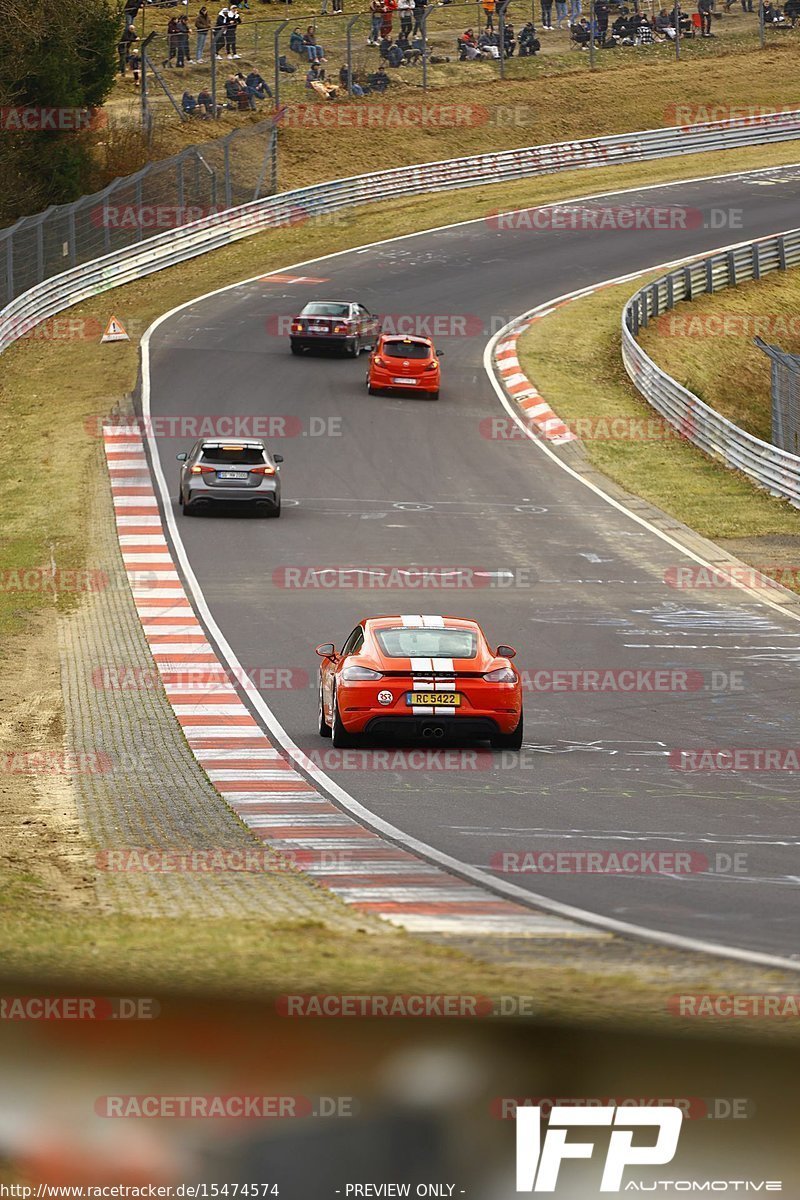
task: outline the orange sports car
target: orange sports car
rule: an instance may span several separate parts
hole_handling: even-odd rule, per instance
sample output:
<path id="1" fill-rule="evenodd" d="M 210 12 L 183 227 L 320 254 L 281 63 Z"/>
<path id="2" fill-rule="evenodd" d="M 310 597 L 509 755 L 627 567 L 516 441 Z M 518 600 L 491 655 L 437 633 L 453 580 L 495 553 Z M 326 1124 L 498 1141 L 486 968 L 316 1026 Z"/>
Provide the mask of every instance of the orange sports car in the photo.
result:
<path id="1" fill-rule="evenodd" d="M 396 334 L 381 334 L 370 357 L 367 378 L 367 391 L 372 395 L 385 391 L 406 391 L 424 394 L 431 399 L 438 399 L 440 387 L 440 370 L 439 357 L 430 338 L 419 336 L 400 336 Z"/>
<path id="2" fill-rule="evenodd" d="M 368 618 L 358 624 L 338 652 L 332 642 L 315 647 L 322 660 L 319 679 L 319 734 L 333 739 L 334 747 L 351 746 L 358 735 L 410 734 L 433 742 L 450 735 L 489 740 L 494 748 L 520 749 L 523 741 L 522 679 L 511 663 L 515 650 L 502 644 L 492 651 L 480 626 L 473 620 L 439 616 L 407 615 Z"/>

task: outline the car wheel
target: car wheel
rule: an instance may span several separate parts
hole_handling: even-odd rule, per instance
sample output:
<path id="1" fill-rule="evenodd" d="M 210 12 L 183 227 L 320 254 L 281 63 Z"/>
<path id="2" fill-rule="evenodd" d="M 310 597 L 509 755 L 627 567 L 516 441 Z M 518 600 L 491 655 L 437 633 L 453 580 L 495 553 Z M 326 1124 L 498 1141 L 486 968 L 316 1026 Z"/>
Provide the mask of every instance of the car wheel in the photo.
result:
<path id="1" fill-rule="evenodd" d="M 379 395 L 379 390 L 372 385 L 368 383 L 367 386 L 367 390 L 369 395 Z"/>
<path id="2" fill-rule="evenodd" d="M 345 342 L 345 353 L 347 356 L 357 358 L 359 355 L 359 344 L 357 340 Z"/>
<path id="3" fill-rule="evenodd" d="M 183 516 L 193 516 L 196 510 L 189 504 L 181 500 L 181 511 Z"/>
<path id="4" fill-rule="evenodd" d="M 320 679 L 318 698 L 318 731 L 320 736 L 324 738 L 331 738 L 332 731 L 325 718 L 324 711 L 322 688 L 322 683 Z"/>
<path id="5" fill-rule="evenodd" d="M 264 506 L 264 510 L 263 514 L 265 518 L 280 518 L 281 510 L 280 500 L 277 505 L 268 504 Z"/>
<path id="6" fill-rule="evenodd" d="M 439 399 L 439 392 L 438 390 L 429 394 L 429 398 L 434 401 Z"/>
<path id="7" fill-rule="evenodd" d="M 292 342 L 290 347 L 292 355 L 298 356 L 303 353 L 303 348 L 299 345 L 293 342 Z"/>
<path id="8" fill-rule="evenodd" d="M 508 734 L 497 733 L 490 738 L 490 744 L 493 749 L 504 749 L 517 750 L 521 749 L 523 742 L 523 717 L 521 713 L 517 726 Z"/>
<path id="9" fill-rule="evenodd" d="M 333 724 L 331 733 L 333 746 L 337 748 L 348 748 L 355 744 L 355 737 L 347 731 L 341 720 L 338 704 L 338 697 L 334 690 L 332 704 Z"/>

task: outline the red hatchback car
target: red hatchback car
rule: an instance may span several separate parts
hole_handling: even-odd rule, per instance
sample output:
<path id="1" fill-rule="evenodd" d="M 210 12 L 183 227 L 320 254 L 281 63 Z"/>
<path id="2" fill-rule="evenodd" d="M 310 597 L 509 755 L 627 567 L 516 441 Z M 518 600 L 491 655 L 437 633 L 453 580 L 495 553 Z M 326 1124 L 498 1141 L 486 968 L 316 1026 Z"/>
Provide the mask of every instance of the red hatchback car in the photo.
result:
<path id="1" fill-rule="evenodd" d="M 396 391 L 421 393 L 432 399 L 438 399 L 440 387 L 440 370 L 439 357 L 431 339 L 420 336 L 401 336 L 382 333 L 370 357 L 367 378 L 367 391 L 372 395 L 385 391 Z"/>
<path id="2" fill-rule="evenodd" d="M 472 620 L 439 616 L 408 615 L 368 618 L 357 625 L 338 652 L 332 642 L 315 648 L 322 660 L 319 681 L 319 733 L 338 747 L 351 746 L 358 735 L 408 734 L 435 742 L 447 734 L 489 740 L 494 748 L 520 749 L 523 735 L 522 679 L 510 661 L 516 652 L 504 644 L 492 651 L 480 626 Z"/>

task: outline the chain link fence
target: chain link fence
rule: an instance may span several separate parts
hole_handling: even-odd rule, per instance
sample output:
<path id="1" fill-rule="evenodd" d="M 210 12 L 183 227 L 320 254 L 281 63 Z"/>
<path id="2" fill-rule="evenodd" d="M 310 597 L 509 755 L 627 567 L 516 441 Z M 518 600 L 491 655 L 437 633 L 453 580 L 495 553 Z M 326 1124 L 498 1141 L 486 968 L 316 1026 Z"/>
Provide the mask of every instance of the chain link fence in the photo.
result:
<path id="1" fill-rule="evenodd" d="M 784 352 L 779 347 L 770 345 L 756 336 L 754 344 L 770 358 L 771 366 L 772 432 L 772 441 L 774 445 L 794 455 L 800 456 L 800 356 Z"/>
<path id="2" fill-rule="evenodd" d="M 0 308 L 34 285 L 58 273 L 210 214 L 253 201 L 276 191 L 277 149 L 275 121 L 270 118 L 153 164 L 128 177 L 118 179 L 102 191 L 66 205 L 54 206 L 36 216 L 26 217 L 0 234 Z"/>

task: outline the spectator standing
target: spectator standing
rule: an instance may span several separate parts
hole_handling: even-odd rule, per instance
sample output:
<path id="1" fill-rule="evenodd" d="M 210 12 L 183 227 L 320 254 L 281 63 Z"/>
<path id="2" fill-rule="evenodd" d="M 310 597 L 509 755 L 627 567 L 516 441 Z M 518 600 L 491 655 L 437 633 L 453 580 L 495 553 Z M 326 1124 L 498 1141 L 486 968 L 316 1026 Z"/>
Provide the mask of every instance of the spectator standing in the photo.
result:
<path id="1" fill-rule="evenodd" d="M 228 9 L 224 6 L 219 12 L 216 19 L 214 29 L 214 40 L 213 51 L 217 59 L 221 59 L 225 41 L 225 33 L 228 16 Z"/>
<path id="2" fill-rule="evenodd" d="M 177 18 L 173 16 L 168 22 L 166 35 L 167 41 L 168 58 L 162 64 L 163 68 L 172 66 L 172 60 L 176 55 L 177 51 L 178 31 L 178 25 Z"/>
<path id="3" fill-rule="evenodd" d="M 383 5 L 382 0 L 370 0 L 371 29 L 368 44 L 374 46 L 378 44 L 382 19 Z"/>
<path id="4" fill-rule="evenodd" d="M 569 19 L 570 25 L 575 24 L 581 16 L 582 12 L 582 7 L 581 0 L 569 0 Z"/>
<path id="5" fill-rule="evenodd" d="M 496 8 L 496 0 L 482 0 L 482 6 L 486 21 L 485 28 L 489 30 L 494 30 L 494 19 Z"/>
<path id="6" fill-rule="evenodd" d="M 552 24 L 552 12 L 553 0 L 541 0 L 542 28 L 547 31 L 551 31 L 553 27 Z"/>
<path id="7" fill-rule="evenodd" d="M 237 31 L 242 19 L 239 10 L 238 4 L 234 2 L 229 7 L 227 11 L 227 17 L 225 27 L 225 38 L 226 54 L 229 59 L 238 59 L 241 57 L 237 50 Z"/>
<path id="8" fill-rule="evenodd" d="M 393 15 L 398 6 L 398 0 L 383 0 L 382 7 L 382 17 L 380 29 L 380 33 L 381 37 L 391 37 L 393 22 Z"/>
<path id="9" fill-rule="evenodd" d="M 412 33 L 412 37 L 423 32 L 425 12 L 426 12 L 426 0 L 414 0 L 414 23 Z"/>
<path id="10" fill-rule="evenodd" d="M 185 14 L 181 14 L 177 19 L 176 40 L 176 67 L 183 68 L 187 60 L 191 62 L 190 53 L 190 32 L 188 22 Z"/>
<path id="11" fill-rule="evenodd" d="M 712 9 L 712 0 L 697 0 L 697 10 L 700 17 L 701 27 L 701 37 L 711 37 Z"/>
<path id="12" fill-rule="evenodd" d="M 195 19 L 196 41 L 196 46 L 195 61 L 201 64 L 204 60 L 204 53 L 211 26 L 211 22 L 207 7 L 204 5 L 200 9 Z"/>
<path id="13" fill-rule="evenodd" d="M 594 10 L 598 42 L 601 47 L 605 46 L 608 30 L 610 10 L 607 0 L 595 0 Z"/>
<path id="14" fill-rule="evenodd" d="M 742 11 L 751 13 L 754 11 L 753 6 L 753 0 L 741 0 Z"/>
<path id="15" fill-rule="evenodd" d="M 407 38 L 411 36 L 413 25 L 414 0 L 398 0 L 398 11 L 400 19 L 400 33 Z"/>
<path id="16" fill-rule="evenodd" d="M 125 76 L 126 68 L 130 60 L 133 44 L 139 40 L 138 34 L 133 26 L 126 26 L 121 35 L 120 40 L 117 45 L 120 75 Z"/>
<path id="17" fill-rule="evenodd" d="M 139 12 L 144 3 L 144 0 L 125 0 L 125 4 L 123 10 L 126 29 L 135 23 Z"/>
<path id="18" fill-rule="evenodd" d="M 556 26 L 558 30 L 561 30 L 565 21 L 567 21 L 567 4 L 566 0 L 555 0 L 556 16 Z"/>

